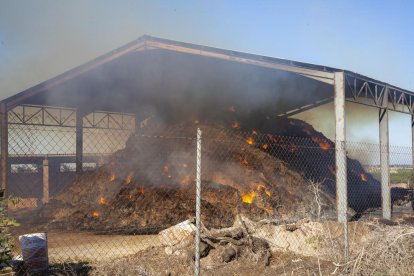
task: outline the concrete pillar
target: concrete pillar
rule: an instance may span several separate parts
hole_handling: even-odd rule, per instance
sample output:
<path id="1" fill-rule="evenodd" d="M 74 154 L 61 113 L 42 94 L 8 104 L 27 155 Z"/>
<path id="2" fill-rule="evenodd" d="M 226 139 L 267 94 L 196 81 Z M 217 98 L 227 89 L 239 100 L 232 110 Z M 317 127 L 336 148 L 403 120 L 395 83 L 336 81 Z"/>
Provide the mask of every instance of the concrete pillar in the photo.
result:
<path id="1" fill-rule="evenodd" d="M 76 173 L 81 173 L 83 170 L 83 114 L 81 111 L 77 110 L 76 115 Z"/>
<path id="2" fill-rule="evenodd" d="M 44 159 L 43 162 L 43 195 L 42 200 L 43 204 L 48 203 L 49 201 L 49 164 L 48 159 Z"/>
<path id="3" fill-rule="evenodd" d="M 388 113 L 387 109 L 388 103 L 388 87 L 385 87 L 384 95 L 382 105 L 383 109 L 382 107 L 379 111 L 379 138 L 380 156 L 381 178 L 381 184 L 382 206 L 382 214 L 384 219 L 391 219 L 391 193 L 389 183 L 389 141 L 388 118 Z"/>
<path id="4" fill-rule="evenodd" d="M 8 193 L 8 118 L 7 107 L 5 103 L 1 103 L 0 106 L 0 196 L 6 196 Z"/>
<path id="5" fill-rule="evenodd" d="M 410 187 L 413 187 L 414 185 L 414 115 L 411 115 L 411 119 L 412 135 L 412 165 L 413 173 L 410 183 Z"/>
<path id="6" fill-rule="evenodd" d="M 336 183 L 336 194 L 337 208 L 338 222 L 347 222 L 347 170 L 346 147 L 345 142 L 346 142 L 345 127 L 345 81 L 343 72 L 335 72 L 334 81 L 334 98 L 335 120 L 335 149 Z"/>

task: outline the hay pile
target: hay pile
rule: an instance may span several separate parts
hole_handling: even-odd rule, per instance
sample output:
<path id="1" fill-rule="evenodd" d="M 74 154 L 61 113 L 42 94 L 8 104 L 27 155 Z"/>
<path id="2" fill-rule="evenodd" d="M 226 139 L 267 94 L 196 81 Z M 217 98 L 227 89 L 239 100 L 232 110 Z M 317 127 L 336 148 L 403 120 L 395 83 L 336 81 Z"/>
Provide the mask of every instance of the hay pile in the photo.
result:
<path id="1" fill-rule="evenodd" d="M 180 222 L 194 215 L 195 197 L 195 139 L 165 138 L 157 138 L 140 135 L 132 135 L 125 148 L 112 155 L 108 163 L 93 172 L 87 172 L 80 176 L 71 187 L 54 198 L 42 211 L 42 217 L 53 226 L 68 229 L 78 229 L 133 233 L 151 233 Z M 311 215 L 309 205 L 315 198 L 310 183 L 303 174 L 291 169 L 288 164 L 257 145 L 249 145 L 246 141 L 246 134 L 234 132 L 223 132 L 222 128 L 209 125 L 198 125 L 206 135 L 203 141 L 202 176 L 202 210 L 203 221 L 207 227 L 226 227 L 232 225 L 237 214 L 243 214 L 254 220 L 276 217 L 280 219 L 293 219 Z M 177 124 L 157 133 L 168 137 L 176 137 L 170 133 L 180 133 L 182 137 L 194 137 L 195 129 L 194 124 Z M 333 198 L 327 195 L 322 197 L 324 201 L 323 208 L 333 216 Z"/>

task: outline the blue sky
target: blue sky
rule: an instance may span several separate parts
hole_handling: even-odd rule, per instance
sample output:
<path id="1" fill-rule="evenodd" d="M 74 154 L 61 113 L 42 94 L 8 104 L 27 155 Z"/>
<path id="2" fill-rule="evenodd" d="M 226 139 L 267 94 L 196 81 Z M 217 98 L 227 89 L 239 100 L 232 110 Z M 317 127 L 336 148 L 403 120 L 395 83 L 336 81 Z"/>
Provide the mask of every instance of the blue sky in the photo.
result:
<path id="1" fill-rule="evenodd" d="M 0 0 L 0 98 L 4 98 L 85 62 L 145 34 L 200 44 L 326 65 L 355 71 L 414 91 L 414 16 L 414 1 L 198 1 L 93 1 L 75 0 L 68 1 L 42 0 L 36 1 Z M 377 141 L 376 110 L 362 118 L 354 115 L 349 118 L 350 126 L 348 133 L 355 140 Z M 411 145 L 411 133 L 408 116 L 392 115 L 390 140 L 395 144 Z M 320 117 L 317 112 L 313 117 Z"/>

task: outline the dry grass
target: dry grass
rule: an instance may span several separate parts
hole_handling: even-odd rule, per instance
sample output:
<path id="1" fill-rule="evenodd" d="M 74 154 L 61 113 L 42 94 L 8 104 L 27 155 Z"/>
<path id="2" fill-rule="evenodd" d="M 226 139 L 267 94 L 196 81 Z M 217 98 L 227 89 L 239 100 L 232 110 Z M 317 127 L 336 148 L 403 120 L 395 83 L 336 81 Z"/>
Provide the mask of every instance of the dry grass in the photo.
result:
<path id="1" fill-rule="evenodd" d="M 358 250 L 353 254 L 348 268 L 352 275 L 414 275 L 414 268 L 413 264 L 414 260 L 414 227 L 406 225 L 388 226 L 376 224 L 372 224 L 373 230 L 368 234 L 367 241 L 359 246 Z"/>

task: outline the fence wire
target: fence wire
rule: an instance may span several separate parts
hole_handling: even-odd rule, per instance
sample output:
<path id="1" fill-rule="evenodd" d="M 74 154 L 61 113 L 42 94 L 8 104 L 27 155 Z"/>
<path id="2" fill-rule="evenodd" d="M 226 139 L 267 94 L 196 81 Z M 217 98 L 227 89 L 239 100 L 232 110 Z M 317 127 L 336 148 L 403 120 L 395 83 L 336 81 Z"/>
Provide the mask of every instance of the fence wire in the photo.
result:
<path id="1" fill-rule="evenodd" d="M 14 237 L 33 232 L 48 232 L 49 260 L 52 267 L 65 263 L 87 263 L 95 268 L 95 273 L 120 274 L 193 274 L 200 260 L 200 274 L 224 274 L 235 273 L 247 275 L 289 273 L 297 274 L 318 273 L 364 273 L 384 269 L 375 260 L 392 256 L 402 264 L 390 271 L 397 273 L 410 272 L 402 260 L 397 258 L 402 251 L 377 253 L 372 244 L 387 231 L 396 235 L 405 235 L 393 243 L 391 235 L 384 238 L 382 246 L 396 250 L 393 245 L 405 243 L 411 226 L 401 226 L 412 222 L 412 148 L 389 147 L 389 174 L 393 221 L 381 224 L 381 178 L 380 154 L 384 149 L 375 144 L 346 143 L 347 159 L 347 174 L 337 176 L 335 160 L 335 144 L 319 133 L 308 131 L 301 137 L 290 137 L 259 133 L 253 130 L 249 132 L 230 131 L 206 125 L 199 126 L 203 132 L 201 153 L 201 170 L 200 227 L 196 227 L 196 203 L 197 139 L 195 126 L 185 126 L 151 131 L 111 130 L 85 128 L 83 138 L 83 173 L 77 174 L 75 170 L 75 127 L 11 125 L 9 129 L 9 193 L 21 198 L 18 204 L 9 206 L 9 214 L 20 222 L 20 226 L 13 230 Z M 345 225 L 337 222 L 336 195 L 336 177 L 347 180 L 348 221 Z M 199 251 L 194 251 L 196 230 L 200 231 Z M 21 254 L 16 240 L 15 254 Z M 349 258 L 345 258 L 344 251 L 349 252 Z"/>

